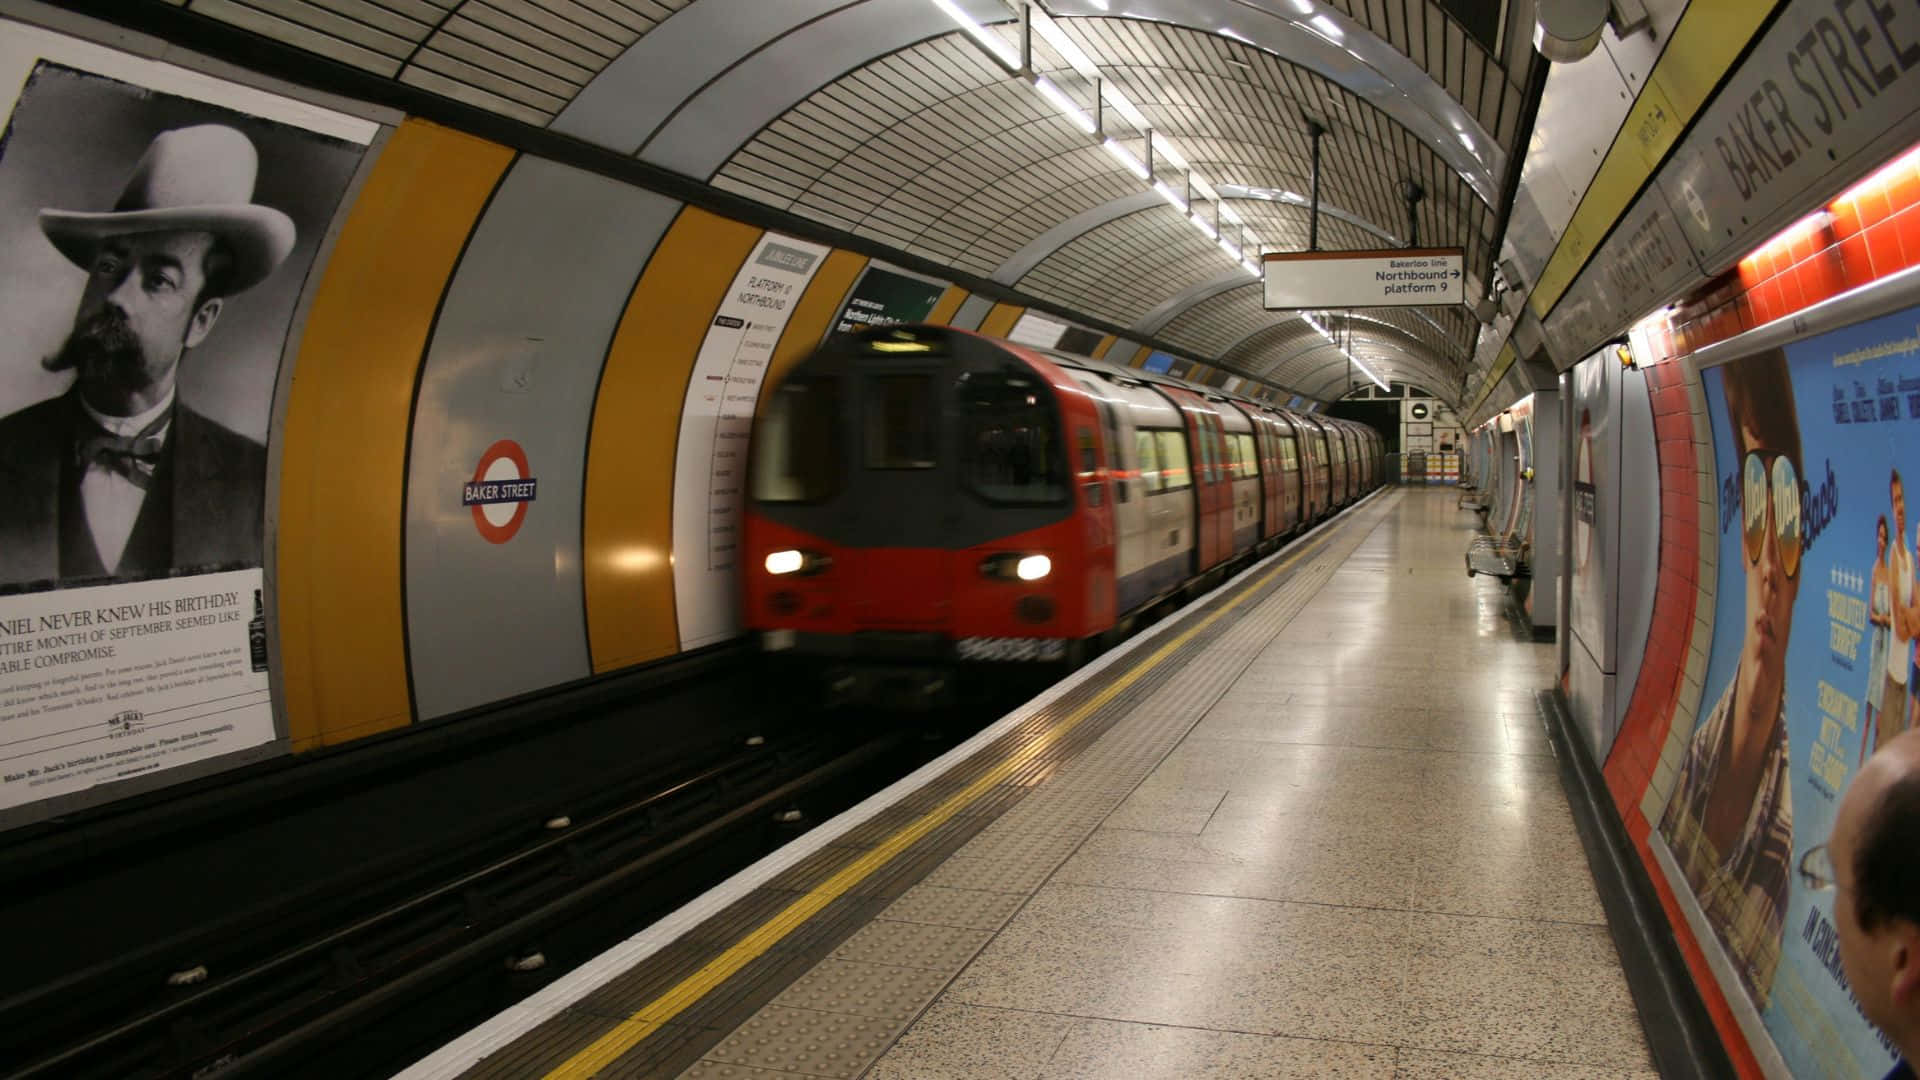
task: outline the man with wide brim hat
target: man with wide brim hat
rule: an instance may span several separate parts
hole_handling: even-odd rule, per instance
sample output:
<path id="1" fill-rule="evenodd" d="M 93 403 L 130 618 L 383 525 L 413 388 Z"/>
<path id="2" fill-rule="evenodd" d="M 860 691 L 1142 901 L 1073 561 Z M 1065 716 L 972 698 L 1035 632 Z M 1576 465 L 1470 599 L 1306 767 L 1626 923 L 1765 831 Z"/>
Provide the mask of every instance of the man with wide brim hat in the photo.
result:
<path id="1" fill-rule="evenodd" d="M 206 418 L 177 400 L 178 363 L 210 333 L 229 298 L 263 281 L 284 261 L 296 242 L 295 225 L 282 211 L 252 201 L 259 160 L 252 142 L 236 128 L 208 124 L 166 131 L 152 139 L 111 211 L 41 210 L 38 223 L 54 248 L 89 275 L 62 349 L 42 362 L 49 370 L 77 372 L 69 391 L 0 420 L 0 584 L 69 585 L 259 565 L 265 459 L 263 446 Z"/>

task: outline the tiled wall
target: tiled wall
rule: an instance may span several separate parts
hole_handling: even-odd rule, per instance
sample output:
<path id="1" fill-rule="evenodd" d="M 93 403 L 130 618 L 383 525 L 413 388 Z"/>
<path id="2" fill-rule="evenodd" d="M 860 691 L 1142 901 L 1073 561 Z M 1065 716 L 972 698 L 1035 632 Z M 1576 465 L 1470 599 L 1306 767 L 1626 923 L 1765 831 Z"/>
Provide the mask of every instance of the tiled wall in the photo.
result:
<path id="1" fill-rule="evenodd" d="M 1920 148 L 1906 153 L 1739 262 L 1737 269 L 1675 308 L 1675 335 L 1683 354 L 1791 314 L 1833 296 L 1920 263 Z"/>

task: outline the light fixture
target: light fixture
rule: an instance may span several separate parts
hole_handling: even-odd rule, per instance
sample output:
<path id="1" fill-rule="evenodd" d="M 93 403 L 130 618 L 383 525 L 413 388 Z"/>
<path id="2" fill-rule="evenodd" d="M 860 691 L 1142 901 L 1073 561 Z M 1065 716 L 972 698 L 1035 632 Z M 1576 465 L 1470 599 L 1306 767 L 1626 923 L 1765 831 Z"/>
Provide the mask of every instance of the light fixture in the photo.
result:
<path id="1" fill-rule="evenodd" d="M 1184 198 L 1175 192 L 1163 181 L 1154 181 L 1154 188 L 1168 203 L 1180 210 L 1185 211 L 1189 208 Z"/>
<path id="2" fill-rule="evenodd" d="M 1022 63 L 1016 48 L 973 19 L 952 0 L 930 0 L 933 4 L 952 19 L 970 36 L 1010 70 L 1018 70 Z"/>
<path id="3" fill-rule="evenodd" d="M 1033 85 L 1039 93 L 1049 101 L 1077 127 L 1087 134 L 1093 134 L 1098 128 L 1093 118 L 1080 108 L 1056 85 L 1044 76 L 1034 76 Z"/>
<path id="4" fill-rule="evenodd" d="M 1051 570 L 1051 559 L 1045 555 L 1030 555 L 1020 559 L 1016 565 L 1015 572 L 1019 579 L 1025 581 L 1036 581 L 1047 577 Z"/>
<path id="5" fill-rule="evenodd" d="M 805 564 L 805 555 L 797 550 L 783 550 L 769 553 L 765 559 L 765 567 L 768 573 L 776 576 L 791 574 L 799 571 Z"/>
<path id="6" fill-rule="evenodd" d="M 1099 78 L 1098 69 L 1090 59 L 1054 20 L 1036 7 L 1029 11 L 1032 28 L 1078 73 L 1089 80 Z"/>
<path id="7" fill-rule="evenodd" d="M 1147 166 L 1123 146 L 1109 137 L 1103 144 L 1103 148 L 1130 172 L 1140 179 L 1145 180 L 1151 176 Z"/>

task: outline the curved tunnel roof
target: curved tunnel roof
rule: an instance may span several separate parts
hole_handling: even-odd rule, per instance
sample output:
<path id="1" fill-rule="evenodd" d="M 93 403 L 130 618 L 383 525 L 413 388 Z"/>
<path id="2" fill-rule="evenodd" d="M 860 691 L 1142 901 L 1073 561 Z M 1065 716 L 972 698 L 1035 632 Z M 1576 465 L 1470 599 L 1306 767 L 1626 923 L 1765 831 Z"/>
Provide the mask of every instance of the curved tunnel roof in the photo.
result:
<path id="1" fill-rule="evenodd" d="M 573 136 L 1178 348 L 1209 363 L 1324 401 L 1349 389 L 1347 355 L 1299 314 L 1262 309 L 1258 254 L 1308 247 L 1309 118 L 1323 125 L 1320 248 L 1400 247 L 1411 241 L 1403 182 L 1419 184 L 1418 241 L 1466 248 L 1470 298 L 1489 276 L 1532 66 L 1539 63 L 1524 34 L 1532 5 L 1510 4 L 1505 24 L 1467 0 L 1049 0 L 1031 14 L 1030 65 L 1021 71 L 1022 0 L 187 0 L 189 10 L 519 122 Z M 1460 397 L 1480 326 L 1465 308 L 1435 306 L 1331 317 L 1348 352 L 1383 376 Z"/>

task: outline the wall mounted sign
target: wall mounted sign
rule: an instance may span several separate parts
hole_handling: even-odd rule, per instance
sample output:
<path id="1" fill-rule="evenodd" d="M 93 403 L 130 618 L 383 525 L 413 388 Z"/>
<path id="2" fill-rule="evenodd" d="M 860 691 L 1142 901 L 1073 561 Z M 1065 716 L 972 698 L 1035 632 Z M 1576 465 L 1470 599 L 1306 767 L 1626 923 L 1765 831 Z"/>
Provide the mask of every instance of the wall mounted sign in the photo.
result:
<path id="1" fill-rule="evenodd" d="M 479 534 L 491 544 L 505 544 L 517 534 L 537 493 L 537 481 L 532 475 L 525 452 L 517 442 L 503 439 L 492 444 L 481 456 L 472 479 L 463 485 L 462 505 L 469 508 Z"/>

